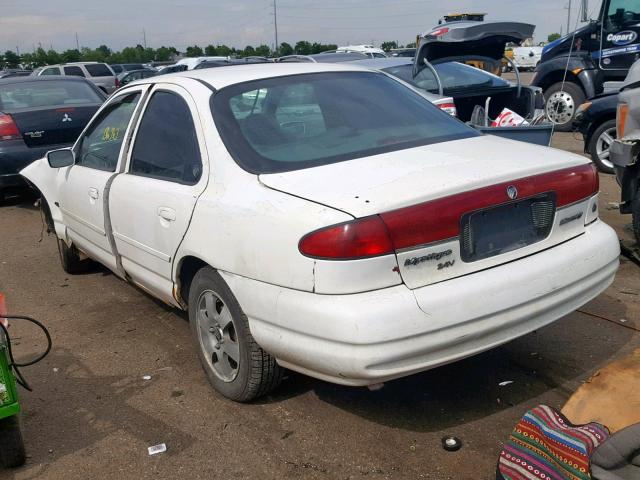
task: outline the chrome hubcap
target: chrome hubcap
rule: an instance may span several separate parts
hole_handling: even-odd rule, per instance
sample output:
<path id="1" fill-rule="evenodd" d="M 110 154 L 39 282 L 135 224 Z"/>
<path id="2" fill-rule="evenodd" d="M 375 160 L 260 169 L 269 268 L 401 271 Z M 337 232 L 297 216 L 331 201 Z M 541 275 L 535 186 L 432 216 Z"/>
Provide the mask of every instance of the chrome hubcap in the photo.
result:
<path id="1" fill-rule="evenodd" d="M 553 93 L 547 101 L 546 108 L 547 119 L 556 124 L 564 124 L 569 122 L 573 118 L 576 107 L 573 97 L 569 93 L 562 91 Z"/>
<path id="2" fill-rule="evenodd" d="M 610 160 L 610 148 L 614 141 L 617 136 L 616 133 L 616 127 L 605 130 L 596 141 L 596 154 L 602 163 L 609 168 L 613 168 L 613 164 Z"/>
<path id="3" fill-rule="evenodd" d="M 202 293 L 198 301 L 197 320 L 199 342 L 208 364 L 216 375 L 225 382 L 230 382 L 234 380 L 238 373 L 240 357 L 240 350 L 235 327 L 231 313 L 227 306 L 215 292 L 208 290 Z"/>

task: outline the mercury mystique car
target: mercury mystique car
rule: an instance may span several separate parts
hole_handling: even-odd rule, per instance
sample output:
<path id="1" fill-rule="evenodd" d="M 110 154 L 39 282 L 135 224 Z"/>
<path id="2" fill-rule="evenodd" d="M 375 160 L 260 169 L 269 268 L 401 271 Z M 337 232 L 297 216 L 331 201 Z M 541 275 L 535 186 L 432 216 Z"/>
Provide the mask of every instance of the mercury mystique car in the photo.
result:
<path id="1" fill-rule="evenodd" d="M 71 149 L 56 150 L 21 172 L 41 190 L 49 223 L 56 230 L 63 269 L 76 272 L 85 254 L 168 304 L 187 310 L 201 364 L 215 390 L 236 401 L 249 401 L 277 386 L 284 367 L 338 384 L 366 386 L 409 375 L 487 350 L 553 322 L 591 300 L 611 284 L 618 266 L 619 245 L 613 230 L 598 219 L 598 175 L 588 159 L 558 151 L 483 135 L 436 108 L 419 93 L 387 75 L 352 65 L 294 63 L 253 65 L 193 71 L 142 80 L 122 88 L 102 107 Z"/>

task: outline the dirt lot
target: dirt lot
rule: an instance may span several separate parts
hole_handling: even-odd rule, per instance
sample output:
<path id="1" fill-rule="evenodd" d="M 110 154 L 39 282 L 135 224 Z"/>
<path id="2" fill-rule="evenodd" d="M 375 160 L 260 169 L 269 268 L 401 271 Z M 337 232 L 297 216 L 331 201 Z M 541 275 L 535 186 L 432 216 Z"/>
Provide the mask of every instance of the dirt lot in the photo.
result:
<path id="1" fill-rule="evenodd" d="M 102 269 L 80 276 L 67 276 L 60 267 L 54 238 L 43 236 L 40 212 L 25 202 L 0 208 L 0 291 L 7 293 L 10 312 L 31 315 L 46 322 L 56 343 L 53 352 L 43 363 L 24 371 L 36 391 L 23 393 L 23 430 L 29 455 L 27 466 L 14 472 L 0 472 L 0 478 L 31 479 L 136 479 L 293 478 L 493 479 L 500 446 L 524 411 L 542 402 L 559 408 L 596 369 L 640 346 L 640 335 L 629 327 L 640 328 L 640 269 L 624 259 L 615 284 L 593 302 L 549 327 L 497 349 L 459 363 L 391 383 L 379 392 L 335 386 L 291 373 L 277 393 L 253 405 L 236 405 L 220 397 L 206 383 L 193 349 L 187 321 L 183 315 L 167 308 Z M 620 216 L 610 203 L 618 201 L 618 188 L 611 176 L 602 176 L 601 215 L 623 235 L 628 218 Z M 44 346 L 33 330 L 15 325 L 13 332 L 22 359 Z M 461 438 L 465 446 L 457 453 L 446 453 L 441 446 L 441 437 L 450 434 Z M 581 145 L 569 135 L 556 137 L 556 145 L 580 153 Z M 163 442 L 169 451 L 150 458 L 146 447 Z M 506 380 L 515 382 L 505 388 L 497 385 Z"/>

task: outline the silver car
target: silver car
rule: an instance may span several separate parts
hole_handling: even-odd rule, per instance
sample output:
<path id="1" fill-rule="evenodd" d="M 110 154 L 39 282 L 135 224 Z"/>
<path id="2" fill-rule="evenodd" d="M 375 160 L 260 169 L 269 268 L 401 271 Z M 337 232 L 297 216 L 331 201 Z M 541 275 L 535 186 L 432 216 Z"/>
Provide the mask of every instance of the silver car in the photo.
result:
<path id="1" fill-rule="evenodd" d="M 85 78 L 93 83 L 107 94 L 112 93 L 116 88 L 116 76 L 112 69 L 105 63 L 93 62 L 76 62 L 56 65 L 49 65 L 36 70 L 31 74 L 37 76 L 45 76 L 49 75 L 56 76 L 77 76 Z"/>

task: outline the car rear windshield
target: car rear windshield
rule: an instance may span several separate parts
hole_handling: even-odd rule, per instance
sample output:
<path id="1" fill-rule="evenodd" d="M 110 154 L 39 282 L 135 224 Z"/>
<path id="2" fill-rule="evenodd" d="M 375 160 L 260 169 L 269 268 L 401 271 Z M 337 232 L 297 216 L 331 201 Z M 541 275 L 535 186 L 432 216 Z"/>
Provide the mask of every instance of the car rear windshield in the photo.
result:
<path id="1" fill-rule="evenodd" d="M 84 64 L 85 68 L 92 77 L 114 76 L 113 75 L 112 71 L 104 64 Z"/>
<path id="2" fill-rule="evenodd" d="M 61 81 L 37 81 L 6 84 L 0 86 L 0 111 L 8 111 L 20 109 L 57 106 L 62 105 L 93 104 L 101 104 L 104 100 L 91 86 L 84 82 L 80 82 L 60 80 Z"/>
<path id="3" fill-rule="evenodd" d="M 422 96 L 383 74 L 371 72 L 326 72 L 265 79 L 243 83 L 224 88 L 211 97 L 213 117 L 229 152 L 240 166 L 253 173 L 273 173 L 290 171 L 333 163 L 425 145 L 476 136 L 477 132 L 435 107 Z"/>
<path id="4" fill-rule="evenodd" d="M 476 68 L 456 62 L 446 62 L 448 63 L 439 64 L 434 67 L 440 78 L 445 94 L 451 94 L 457 92 L 479 90 L 489 88 L 506 88 L 511 87 L 509 83 L 494 75 Z M 407 64 L 382 69 L 386 72 L 403 80 L 420 89 L 433 93 L 438 93 L 438 83 L 432 71 L 426 68 L 421 70 L 415 78 L 413 76 L 413 64 Z"/>

